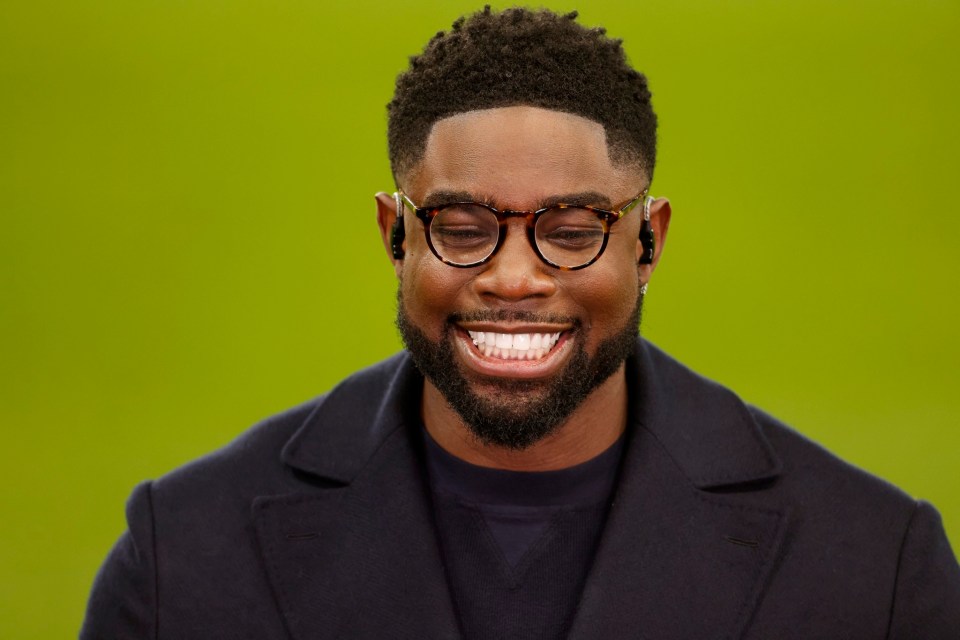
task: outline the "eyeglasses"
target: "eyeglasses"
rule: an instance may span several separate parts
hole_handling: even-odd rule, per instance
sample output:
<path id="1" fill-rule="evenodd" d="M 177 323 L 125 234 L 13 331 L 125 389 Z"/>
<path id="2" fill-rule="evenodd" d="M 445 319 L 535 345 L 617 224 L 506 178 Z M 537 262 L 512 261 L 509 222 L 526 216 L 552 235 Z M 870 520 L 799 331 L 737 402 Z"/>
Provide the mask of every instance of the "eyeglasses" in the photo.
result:
<path id="1" fill-rule="evenodd" d="M 528 240 L 535 253 L 545 263 L 560 270 L 575 270 L 585 268 L 599 259 L 606 247 L 611 226 L 639 204 L 643 203 L 645 221 L 649 221 L 651 198 L 647 188 L 618 209 L 611 211 L 589 206 L 558 203 L 535 211 L 505 210 L 501 211 L 489 205 L 475 202 L 453 202 L 431 207 L 417 207 L 401 189 L 396 194 L 398 217 L 403 215 L 404 203 L 409 206 L 423 223 L 426 241 L 433 254 L 444 263 L 458 268 L 469 268 L 489 262 L 501 247 L 505 238 L 508 218 L 519 217 L 525 219 Z"/>

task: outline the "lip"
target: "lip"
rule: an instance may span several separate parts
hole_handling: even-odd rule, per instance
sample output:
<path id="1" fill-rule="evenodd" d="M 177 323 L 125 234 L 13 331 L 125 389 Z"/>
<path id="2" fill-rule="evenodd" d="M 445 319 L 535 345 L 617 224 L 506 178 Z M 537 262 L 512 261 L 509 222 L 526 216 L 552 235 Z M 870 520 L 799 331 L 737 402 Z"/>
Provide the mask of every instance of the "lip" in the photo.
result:
<path id="1" fill-rule="evenodd" d="M 571 327 L 554 325 L 508 324 L 490 323 L 466 323 L 456 326 L 454 343 L 463 363 L 467 369 L 481 376 L 493 378 L 508 378 L 522 380 L 532 380 L 548 377 L 559 371 L 572 352 Z M 468 331 L 488 331 L 500 333 L 560 333 L 560 337 L 549 353 L 537 360 L 509 360 L 485 356 L 480 352 L 467 332 Z"/>

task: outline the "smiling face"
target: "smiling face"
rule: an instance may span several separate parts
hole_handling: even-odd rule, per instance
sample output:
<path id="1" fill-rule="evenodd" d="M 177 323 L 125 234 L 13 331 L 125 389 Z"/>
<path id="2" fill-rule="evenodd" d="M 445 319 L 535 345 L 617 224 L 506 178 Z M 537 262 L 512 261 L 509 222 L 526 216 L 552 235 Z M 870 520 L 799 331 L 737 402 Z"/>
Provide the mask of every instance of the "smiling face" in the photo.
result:
<path id="1" fill-rule="evenodd" d="M 622 369 L 622 362 L 632 349 L 640 313 L 640 287 L 649 277 L 651 266 L 638 267 L 641 206 L 613 225 L 605 252 L 594 264 L 580 271 L 562 271 L 541 262 L 528 242 L 523 218 L 510 218 L 501 250 L 485 265 L 460 269 L 442 263 L 427 247 L 422 224 L 408 209 L 405 219 L 405 259 L 394 262 L 400 282 L 397 321 L 406 344 L 432 387 L 438 390 L 463 421 L 484 443 L 521 450 L 562 427 L 592 391 Z M 429 136 L 422 161 L 400 181 L 405 193 L 419 206 L 432 206 L 466 198 L 502 209 L 532 210 L 560 202 L 619 209 L 649 184 L 641 168 L 611 163 L 602 125 L 579 116 L 531 107 L 518 106 L 461 113 L 437 122 Z M 380 224 L 385 237 L 393 220 L 391 207 L 381 201 Z M 665 229 L 664 216 L 654 216 L 654 229 L 660 239 Z"/>

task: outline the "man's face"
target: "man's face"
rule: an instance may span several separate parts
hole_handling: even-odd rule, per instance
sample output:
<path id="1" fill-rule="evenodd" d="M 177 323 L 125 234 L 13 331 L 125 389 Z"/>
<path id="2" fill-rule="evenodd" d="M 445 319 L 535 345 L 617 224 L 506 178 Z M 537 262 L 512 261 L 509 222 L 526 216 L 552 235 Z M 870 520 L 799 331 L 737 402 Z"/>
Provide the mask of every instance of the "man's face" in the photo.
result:
<path id="1" fill-rule="evenodd" d="M 640 309 L 640 285 L 648 279 L 650 267 L 637 267 L 642 207 L 638 207 L 611 227 L 608 245 L 599 260 L 583 270 L 562 271 L 542 263 L 528 243 L 524 219 L 510 218 L 503 246 L 489 263 L 471 268 L 454 268 L 439 261 L 426 244 L 422 223 L 407 211 L 405 258 L 395 263 L 400 280 L 398 300 L 398 327 L 417 364 L 472 431 L 486 443 L 520 449 L 530 445 L 558 429 L 589 393 L 612 374 L 620 371 L 636 335 Z M 649 185 L 639 167 L 612 165 L 602 125 L 578 116 L 536 108 L 519 106 L 462 113 L 438 122 L 429 136 L 422 161 L 402 181 L 401 187 L 419 207 L 466 199 L 490 204 L 500 209 L 534 210 L 558 202 L 586 204 L 617 210 Z M 392 219 L 381 208 L 381 229 L 386 232 Z M 479 333 L 485 334 L 483 344 L 477 345 Z"/>

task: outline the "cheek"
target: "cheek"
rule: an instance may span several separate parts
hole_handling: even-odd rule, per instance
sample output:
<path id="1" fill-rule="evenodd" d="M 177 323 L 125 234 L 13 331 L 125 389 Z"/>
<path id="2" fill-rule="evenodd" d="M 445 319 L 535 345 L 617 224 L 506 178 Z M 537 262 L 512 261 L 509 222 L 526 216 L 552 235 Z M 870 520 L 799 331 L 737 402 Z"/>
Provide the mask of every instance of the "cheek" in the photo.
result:
<path id="1" fill-rule="evenodd" d="M 441 263 L 425 248 L 428 256 L 416 251 L 408 256 L 403 266 L 400 285 L 402 289 L 405 308 L 411 320 L 432 339 L 438 339 L 448 315 L 459 308 L 457 302 L 464 285 L 464 278 L 460 271 L 469 271 L 455 269 Z"/>
<path id="2" fill-rule="evenodd" d="M 595 338 L 601 338 L 619 331 L 633 312 L 639 291 L 638 273 L 632 250 L 628 253 L 624 251 L 611 251 L 609 246 L 598 262 L 581 271 L 568 274 L 567 284 L 564 288 L 566 292 L 585 312 L 584 319 L 586 329 L 595 330 Z"/>

